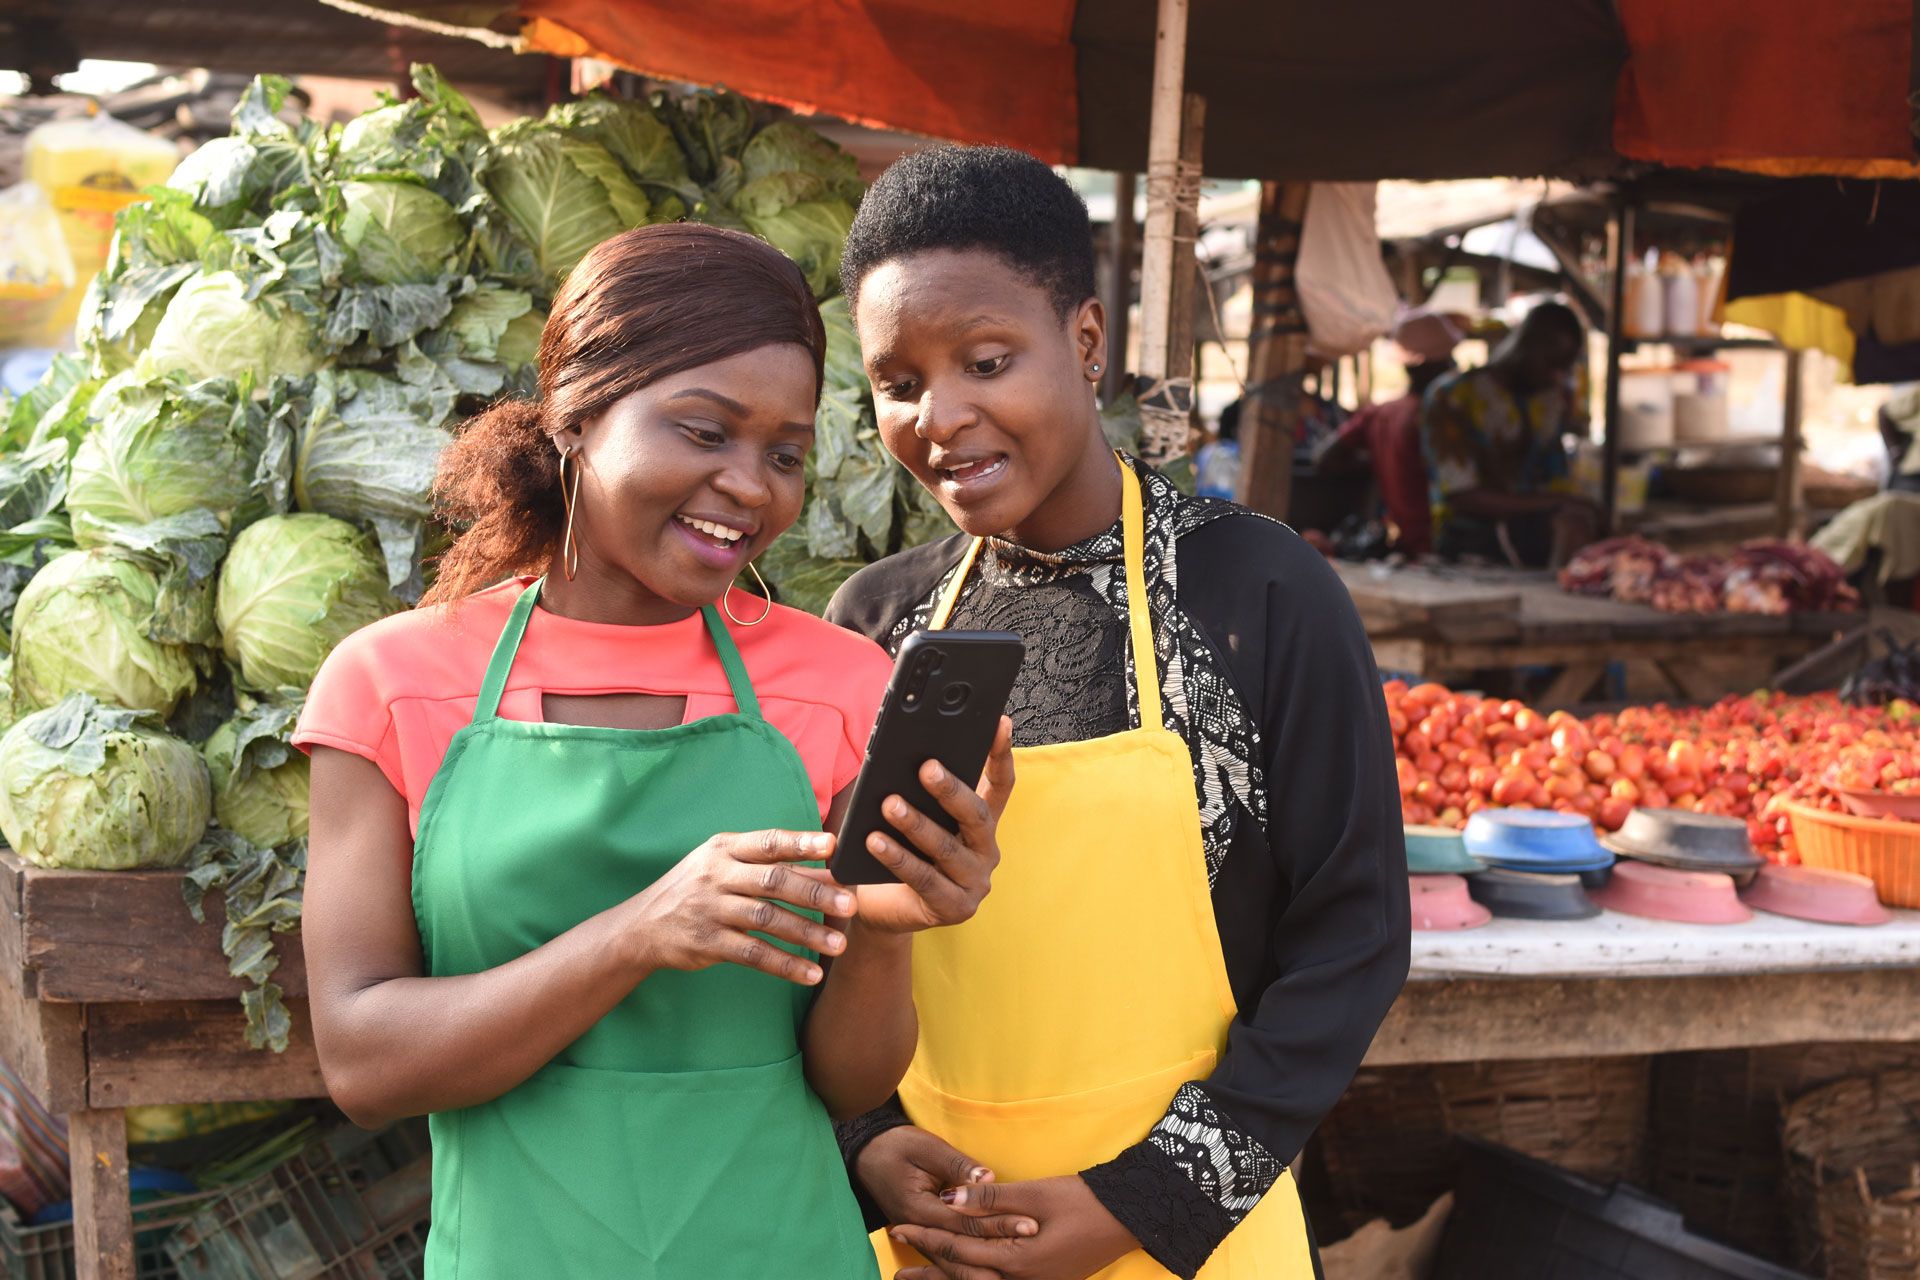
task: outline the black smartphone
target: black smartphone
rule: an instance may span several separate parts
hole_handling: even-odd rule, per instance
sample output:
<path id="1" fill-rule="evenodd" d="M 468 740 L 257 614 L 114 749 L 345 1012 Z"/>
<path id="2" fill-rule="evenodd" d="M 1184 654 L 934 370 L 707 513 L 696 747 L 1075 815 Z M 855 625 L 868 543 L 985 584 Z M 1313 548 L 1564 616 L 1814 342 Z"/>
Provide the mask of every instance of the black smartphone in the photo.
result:
<path id="1" fill-rule="evenodd" d="M 901 646 L 828 867 L 841 884 L 893 883 L 897 877 L 868 852 L 867 837 L 876 830 L 914 848 L 881 814 L 881 803 L 894 794 L 951 832 L 959 825 L 928 793 L 917 776 L 925 761 L 936 760 L 953 775 L 974 784 L 980 779 L 1025 652 L 1022 640 L 1008 631 L 916 631 Z"/>

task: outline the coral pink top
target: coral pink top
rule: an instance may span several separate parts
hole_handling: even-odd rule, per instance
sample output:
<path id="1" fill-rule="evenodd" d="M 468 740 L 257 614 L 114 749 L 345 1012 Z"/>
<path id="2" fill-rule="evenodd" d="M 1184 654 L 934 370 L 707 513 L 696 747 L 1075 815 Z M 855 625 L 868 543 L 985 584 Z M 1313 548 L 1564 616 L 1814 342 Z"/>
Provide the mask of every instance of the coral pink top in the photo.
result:
<path id="1" fill-rule="evenodd" d="M 453 736 L 471 720 L 485 669 L 514 602 L 531 579 L 517 579 L 480 592 L 455 605 L 441 605 L 388 617 L 351 635 L 329 656 L 313 684 L 293 742 L 304 749 L 324 744 L 374 761 L 406 802 L 416 835 L 420 806 Z M 854 779 L 891 670 L 886 652 L 867 639 L 798 610 L 776 606 L 763 624 L 730 627 L 767 721 L 795 745 L 824 816 L 834 796 Z M 582 696 L 629 693 L 685 697 L 687 720 L 734 711 L 724 670 L 699 614 L 665 625 L 634 626 L 576 621 L 536 607 L 510 675 L 499 713 L 506 719 L 541 721 L 543 694 Z M 767 606 L 757 598 L 736 593 L 734 611 L 751 619 Z"/>

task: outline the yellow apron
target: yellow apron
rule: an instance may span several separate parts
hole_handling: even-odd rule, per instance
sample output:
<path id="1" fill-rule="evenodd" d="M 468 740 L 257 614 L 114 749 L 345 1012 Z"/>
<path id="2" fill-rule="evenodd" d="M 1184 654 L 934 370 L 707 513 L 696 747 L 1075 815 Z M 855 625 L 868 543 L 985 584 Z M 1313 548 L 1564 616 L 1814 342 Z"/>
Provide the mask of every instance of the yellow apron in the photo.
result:
<path id="1" fill-rule="evenodd" d="M 998 830 L 1003 855 L 990 894 L 969 923 L 919 935 L 914 947 L 914 990 L 920 1025 L 918 1050 L 899 1093 L 912 1121 L 991 1169 L 1000 1183 L 1075 1174 L 1146 1138 L 1181 1086 L 1211 1074 L 1236 1011 L 1211 905 L 1191 756 L 1183 739 L 1164 728 L 1143 571 L 1143 524 L 1139 480 L 1123 465 L 1123 527 L 1127 600 L 1141 727 L 1099 739 L 1016 749 L 1017 786 Z M 1291 1177 L 1284 1174 L 1200 1271 L 1201 1280 L 1307 1280 L 1314 1274 L 1301 1209 Z M 1099 1272 L 1098 1280 L 1155 1280 L 1171 1275 L 1142 1250 Z M 872 1236 L 884 1276 L 925 1261 L 881 1232 Z M 953 576 L 930 626 L 944 627 L 982 545 L 977 540 Z"/>

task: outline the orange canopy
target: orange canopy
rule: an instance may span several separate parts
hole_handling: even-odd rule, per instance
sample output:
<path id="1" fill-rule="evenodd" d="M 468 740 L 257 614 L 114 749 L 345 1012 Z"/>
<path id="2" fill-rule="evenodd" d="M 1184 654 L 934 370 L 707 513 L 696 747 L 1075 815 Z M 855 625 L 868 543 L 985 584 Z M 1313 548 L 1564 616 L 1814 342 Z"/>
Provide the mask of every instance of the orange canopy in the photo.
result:
<path id="1" fill-rule="evenodd" d="M 1555 0 L 1351 0 L 1335 5 L 1289 0 L 1193 0 L 1186 83 L 1209 100 L 1205 169 L 1211 176 L 1280 178 L 1433 178 L 1592 171 L 1622 157 L 1677 166 L 1725 165 L 1771 172 L 1913 173 L 1914 0 Z M 370 7 L 413 18 L 476 14 L 532 51 L 603 58 L 659 78 L 726 85 L 750 96 L 933 137 L 1014 144 L 1053 162 L 1138 170 L 1144 166 L 1155 0 L 767 0 L 396 0 Z"/>

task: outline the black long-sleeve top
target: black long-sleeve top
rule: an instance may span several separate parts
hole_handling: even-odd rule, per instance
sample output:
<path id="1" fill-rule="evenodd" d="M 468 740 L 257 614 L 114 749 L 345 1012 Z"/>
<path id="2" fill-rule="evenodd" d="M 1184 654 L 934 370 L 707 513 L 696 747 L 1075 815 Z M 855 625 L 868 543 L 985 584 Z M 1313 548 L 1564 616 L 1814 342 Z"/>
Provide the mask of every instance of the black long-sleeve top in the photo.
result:
<path id="1" fill-rule="evenodd" d="M 1348 1084 L 1408 972 L 1409 905 L 1393 748 L 1371 650 L 1350 598 L 1321 556 L 1284 526 L 1227 503 L 1187 497 L 1137 463 L 1147 506 L 1146 580 L 1168 727 L 1183 736 L 1192 754 L 1216 925 L 1237 1007 L 1224 1054 L 1210 1078 L 1182 1088 L 1148 1138 L 1082 1174 L 1098 1198 L 1164 1267 L 1190 1278 L 1280 1175 Z M 1049 556 L 992 540 L 962 593 L 951 626 L 1015 631 L 1026 641 L 1028 656 L 1011 705 L 1017 747 L 1081 740 L 1119 732 L 1137 721 L 1118 527 Z M 935 598 L 966 550 L 967 540 L 957 535 L 868 566 L 841 588 L 826 616 L 893 648 L 928 621 Z M 841 1127 L 850 1163 L 868 1139 L 907 1119 L 895 1106 Z"/>

